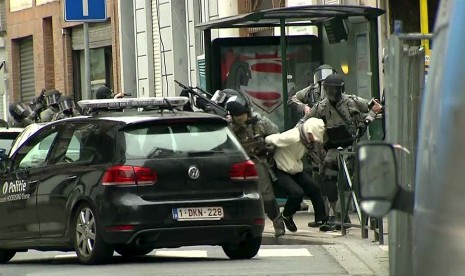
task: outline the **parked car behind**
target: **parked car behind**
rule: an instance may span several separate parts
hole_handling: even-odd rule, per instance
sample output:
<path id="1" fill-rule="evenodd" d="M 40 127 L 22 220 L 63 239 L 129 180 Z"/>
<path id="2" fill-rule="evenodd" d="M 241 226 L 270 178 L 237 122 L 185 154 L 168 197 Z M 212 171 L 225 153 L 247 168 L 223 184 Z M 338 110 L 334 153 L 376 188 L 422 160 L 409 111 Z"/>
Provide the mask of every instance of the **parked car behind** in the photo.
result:
<path id="1" fill-rule="evenodd" d="M 23 128 L 9 127 L 4 127 L 0 128 L 0 149 L 4 149 L 4 154 L 8 155 L 14 141 L 23 130 Z"/>

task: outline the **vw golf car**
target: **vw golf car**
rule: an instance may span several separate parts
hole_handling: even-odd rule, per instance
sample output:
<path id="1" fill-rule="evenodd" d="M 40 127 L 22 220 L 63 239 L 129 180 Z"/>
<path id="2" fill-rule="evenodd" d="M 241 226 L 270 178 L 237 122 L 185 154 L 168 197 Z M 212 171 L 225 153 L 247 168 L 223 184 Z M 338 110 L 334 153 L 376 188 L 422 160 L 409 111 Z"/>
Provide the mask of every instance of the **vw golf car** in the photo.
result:
<path id="1" fill-rule="evenodd" d="M 24 252 L 30 249 L 41 250 L 75 251 L 80 261 L 85 264 L 103 263 L 113 256 L 114 251 L 123 256 L 141 256 L 149 253 L 155 248 L 201 245 L 220 245 L 228 257 L 235 259 L 254 258 L 260 247 L 264 224 L 263 202 L 259 192 L 255 164 L 250 160 L 229 128 L 224 118 L 206 113 L 177 111 L 188 101 L 183 97 L 167 98 L 92 100 L 78 102 L 83 109 L 100 110 L 99 115 L 69 118 L 44 125 L 19 146 L 5 162 L 5 167 L 0 176 L 0 263 L 8 262 L 18 252 Z M 142 108 L 152 110 L 139 112 L 133 108 Z"/>

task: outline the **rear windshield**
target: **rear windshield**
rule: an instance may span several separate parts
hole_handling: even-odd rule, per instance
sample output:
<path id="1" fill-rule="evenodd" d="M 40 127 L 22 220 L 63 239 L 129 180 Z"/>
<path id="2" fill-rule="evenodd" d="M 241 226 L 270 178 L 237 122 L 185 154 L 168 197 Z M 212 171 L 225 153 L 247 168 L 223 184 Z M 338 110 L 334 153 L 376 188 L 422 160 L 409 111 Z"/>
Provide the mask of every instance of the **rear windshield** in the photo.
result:
<path id="1" fill-rule="evenodd" d="M 243 153 L 239 143 L 227 126 L 215 124 L 199 123 L 182 124 L 160 125 L 144 125 L 124 130 L 124 135 L 126 147 L 126 159 L 140 159 L 155 158 L 211 155 L 218 154 Z"/>

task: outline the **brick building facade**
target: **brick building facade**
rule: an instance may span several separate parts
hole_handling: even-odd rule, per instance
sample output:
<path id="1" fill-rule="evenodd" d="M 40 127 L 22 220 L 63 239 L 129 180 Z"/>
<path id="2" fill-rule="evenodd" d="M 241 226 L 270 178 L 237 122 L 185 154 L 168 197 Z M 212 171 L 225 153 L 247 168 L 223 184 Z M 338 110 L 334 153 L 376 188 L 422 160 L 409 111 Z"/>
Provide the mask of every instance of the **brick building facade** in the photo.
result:
<path id="1" fill-rule="evenodd" d="M 57 89 L 66 95 L 71 95 L 77 100 L 90 97 L 93 95 L 83 95 L 80 83 L 84 77 L 81 73 L 84 65 L 83 60 L 82 24 L 65 22 L 63 13 L 64 0 L 6 0 L 6 18 L 7 26 L 6 47 L 8 55 L 8 86 L 10 102 L 30 100 L 39 94 L 42 89 Z M 105 82 L 115 90 L 119 89 L 118 62 L 118 25 L 115 24 L 118 10 L 116 1 L 107 0 L 107 10 L 108 20 L 104 23 L 90 24 L 90 49 L 107 48 L 96 58 L 97 62 L 93 62 L 90 66 L 103 63 Z M 94 83 L 102 86 L 103 81 Z M 107 37 L 103 42 L 100 37 Z M 104 61 L 99 61 L 103 57 Z"/>

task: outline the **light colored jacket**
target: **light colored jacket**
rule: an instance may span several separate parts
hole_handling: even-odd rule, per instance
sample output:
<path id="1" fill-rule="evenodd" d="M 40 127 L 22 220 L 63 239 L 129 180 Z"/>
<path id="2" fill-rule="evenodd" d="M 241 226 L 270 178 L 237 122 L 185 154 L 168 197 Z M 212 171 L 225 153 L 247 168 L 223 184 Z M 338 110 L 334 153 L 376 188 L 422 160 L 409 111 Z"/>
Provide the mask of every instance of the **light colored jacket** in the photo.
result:
<path id="1" fill-rule="evenodd" d="M 299 126 L 282 133 L 269 135 L 265 139 L 266 143 L 276 146 L 274 157 L 277 168 L 292 175 L 303 171 L 303 165 L 302 158 L 307 152 L 307 148 L 301 140 L 302 138 L 300 133 Z M 325 129 L 323 120 L 315 118 L 311 118 L 303 123 L 303 129 L 305 133 L 312 133 L 316 142 L 323 142 L 323 137 Z"/>

